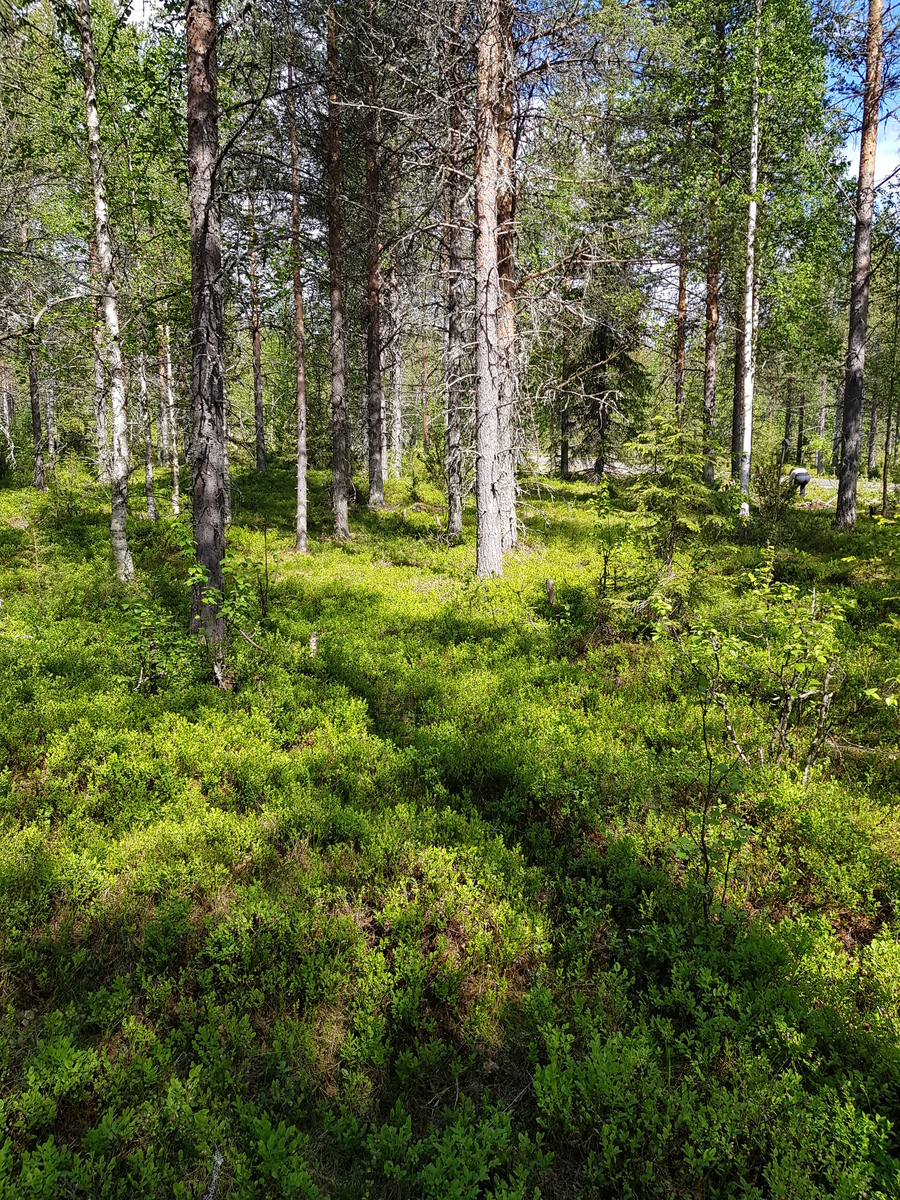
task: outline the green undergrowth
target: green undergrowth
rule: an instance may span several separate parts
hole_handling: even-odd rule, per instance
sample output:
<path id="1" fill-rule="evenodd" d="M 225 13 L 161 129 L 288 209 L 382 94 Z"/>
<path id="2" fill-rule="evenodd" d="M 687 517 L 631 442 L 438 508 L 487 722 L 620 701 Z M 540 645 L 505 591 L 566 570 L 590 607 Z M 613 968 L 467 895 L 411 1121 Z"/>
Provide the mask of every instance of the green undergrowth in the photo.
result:
<path id="1" fill-rule="evenodd" d="M 475 579 L 473 514 L 458 545 L 447 543 L 440 494 L 420 480 L 390 483 L 385 511 L 354 510 L 348 546 L 328 540 L 328 478 L 312 477 L 310 554 L 292 553 L 291 465 L 277 463 L 265 477 L 238 475 L 229 541 L 228 691 L 214 688 L 203 648 L 187 635 L 190 527 L 174 519 L 129 524 L 138 582 L 118 586 L 111 577 L 103 496 L 73 467 L 61 468 L 46 496 L 7 484 L 0 492 L 0 1197 L 460 1197 L 891 1197 L 900 1193 L 900 825 L 897 814 L 900 545 L 895 525 L 864 519 L 851 538 L 834 533 L 827 510 L 791 508 L 775 523 L 740 526 L 726 490 L 678 517 L 671 574 L 660 551 L 660 503 L 650 512 L 636 483 L 527 482 L 522 499 L 523 539 L 500 581 Z M 820 732 L 821 690 L 834 691 Z"/>

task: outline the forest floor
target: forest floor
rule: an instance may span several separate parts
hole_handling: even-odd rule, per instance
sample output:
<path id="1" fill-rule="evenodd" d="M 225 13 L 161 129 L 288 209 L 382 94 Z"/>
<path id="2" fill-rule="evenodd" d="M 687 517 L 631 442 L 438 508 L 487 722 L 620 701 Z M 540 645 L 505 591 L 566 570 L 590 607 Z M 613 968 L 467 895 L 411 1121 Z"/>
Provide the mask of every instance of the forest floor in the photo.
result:
<path id="1" fill-rule="evenodd" d="M 680 514 L 671 575 L 660 560 L 669 512 L 644 505 L 639 481 L 526 484 L 523 540 L 500 581 L 474 578 L 474 516 L 467 510 L 463 544 L 447 545 L 440 494 L 420 477 L 390 484 L 384 512 L 352 511 L 350 544 L 330 542 L 327 476 L 313 476 L 310 554 L 292 552 L 292 467 L 276 463 L 265 476 L 237 475 L 229 546 L 227 692 L 211 686 L 204 650 L 187 633 L 190 532 L 185 520 L 142 521 L 136 483 L 129 532 L 139 583 L 112 581 L 104 494 L 62 463 L 46 495 L 4 484 L 0 495 L 0 1197 L 393 1197 L 419 1200 L 593 1197 L 894 1197 L 900 1194 L 900 732 L 893 700 L 900 688 L 900 526 L 863 518 L 852 536 L 835 533 L 830 512 L 789 506 L 777 520 L 740 525 L 727 504 Z"/>

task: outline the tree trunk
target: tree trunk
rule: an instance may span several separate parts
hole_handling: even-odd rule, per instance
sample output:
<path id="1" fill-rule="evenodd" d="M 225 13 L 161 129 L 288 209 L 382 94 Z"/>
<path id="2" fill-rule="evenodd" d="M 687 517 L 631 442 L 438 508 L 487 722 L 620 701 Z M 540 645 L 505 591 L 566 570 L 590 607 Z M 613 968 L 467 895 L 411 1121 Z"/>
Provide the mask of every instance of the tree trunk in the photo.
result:
<path id="1" fill-rule="evenodd" d="M 749 193 L 744 300 L 744 356 L 742 389 L 743 395 L 742 430 L 740 465 L 741 518 L 749 520 L 749 499 L 752 449 L 755 360 L 755 321 L 754 317 L 755 265 L 755 249 L 758 203 L 757 194 L 759 161 L 760 57 L 762 0 L 756 0 L 751 111 L 751 130 L 749 176 Z"/>
<path id="2" fill-rule="evenodd" d="M 827 374 L 823 371 L 822 373 L 820 391 L 820 401 L 818 415 L 817 433 L 819 441 L 819 447 L 816 452 L 816 469 L 817 475 L 821 475 L 823 470 L 823 452 L 821 448 L 821 444 L 824 439 L 826 424 L 826 406 Z"/>
<path id="3" fill-rule="evenodd" d="M 339 81 L 336 4 L 329 4 L 327 44 L 329 82 L 326 217 L 328 231 L 331 325 L 331 391 L 333 447 L 333 502 L 334 534 L 338 541 L 349 539 L 348 506 L 349 478 L 349 407 L 347 391 L 345 334 L 341 274 L 341 184 Z"/>
<path id="4" fill-rule="evenodd" d="M 158 441 L 158 450 L 160 465 L 169 466 L 170 462 L 170 450 L 171 440 L 169 430 L 169 414 L 167 401 L 165 365 L 163 349 L 163 327 L 157 324 L 157 369 L 159 402 Z"/>
<path id="5" fill-rule="evenodd" d="M 479 0 L 481 26 L 478 37 L 476 97 L 475 210 L 475 376 L 476 442 L 476 572 L 479 578 L 502 575 L 502 519 L 499 409 L 500 401 L 498 234 L 499 136 L 500 100 L 500 0 Z"/>
<path id="6" fill-rule="evenodd" d="M 869 0 L 866 54 L 866 72 L 853 258 L 848 343 L 842 426 L 842 447 L 836 515 L 837 527 L 848 529 L 855 525 L 864 374 L 875 192 L 875 172 L 882 51 L 882 0 Z"/>
<path id="7" fill-rule="evenodd" d="M 89 245 L 89 272 L 96 299 L 91 327 L 91 334 L 94 380 L 94 413 L 98 476 L 102 483 L 109 484 L 110 480 L 109 447 L 109 426 L 101 327 L 102 317 L 102 300 L 95 238 L 91 238 Z"/>
<path id="8" fill-rule="evenodd" d="M 798 406 L 798 422 L 796 456 L 796 464 L 799 466 L 803 464 L 803 455 L 805 435 L 805 409 L 806 401 L 804 391 L 801 389 Z"/>
<path id="9" fill-rule="evenodd" d="M 4 359 L 0 359 L 0 431 L 6 443 L 5 461 L 8 468 L 14 472 L 16 468 L 15 450 L 13 432 L 14 408 L 12 393 L 10 387 L 8 362 Z"/>
<path id="10" fill-rule="evenodd" d="M 462 209 L 463 177 L 462 145 L 464 69 L 460 36 L 465 0 L 454 0 L 451 12 L 449 47 L 448 152 L 445 180 L 445 216 L 444 239 L 446 262 L 447 381 L 446 448 L 446 464 L 448 483 L 448 536 L 457 539 L 462 535 L 463 498 L 462 485 L 462 427 L 464 334 L 463 327 L 465 306 L 462 239 L 463 213 Z"/>
<path id="11" fill-rule="evenodd" d="M 158 326 L 159 372 L 161 396 L 161 411 L 166 411 L 166 423 L 169 441 L 169 452 L 167 457 L 172 469 L 172 493 L 171 500 L 173 516 L 178 516 L 180 512 L 180 494 L 179 461 L 177 438 L 177 422 L 174 395 L 174 386 L 170 344 L 170 331 L 168 324 Z"/>
<path id="12" fill-rule="evenodd" d="M 707 262 L 704 362 L 703 407 L 704 412 L 703 481 L 708 487 L 715 484 L 715 435 L 719 299 L 719 289 L 721 265 L 721 254 L 717 228 L 719 175 L 717 171 L 708 207 L 709 230 Z"/>
<path id="13" fill-rule="evenodd" d="M 58 450 L 58 443 L 57 422 L 54 387 L 51 379 L 47 379 L 44 386 L 45 402 L 45 413 L 48 455 L 51 467 L 55 466 Z"/>
<path id="14" fill-rule="evenodd" d="M 41 490 L 46 490 L 44 458 L 43 453 L 43 436 L 36 359 L 36 353 L 33 346 L 29 346 L 28 355 L 28 361 L 30 404 L 34 457 L 33 478 L 32 483 L 34 488 Z M 30 287 L 26 291 L 26 306 L 30 308 Z"/>
<path id="15" fill-rule="evenodd" d="M 130 470 L 126 404 L 117 301 L 113 272 L 112 243 L 102 156 L 96 86 L 96 69 L 91 25 L 89 0 L 79 0 L 79 26 L 84 72 L 84 90 L 88 152 L 93 190 L 96 246 L 106 339 L 106 359 L 110 383 L 111 444 L 109 460 L 111 499 L 110 538 L 117 579 L 127 581 L 134 577 L 134 568 L 127 541 L 126 527 L 128 478 Z"/>
<path id="16" fill-rule="evenodd" d="M 291 29 L 288 23 L 287 102 L 288 106 L 291 165 L 292 258 L 293 272 L 295 359 L 295 398 L 297 415 L 296 428 L 296 500 L 295 547 L 298 552 L 305 553 L 307 548 L 308 518 L 307 487 L 307 411 L 304 316 L 301 278 L 299 188 L 299 160 L 297 144 L 295 100 L 293 86 Z"/>
<path id="17" fill-rule="evenodd" d="M 423 448 L 427 447 L 429 439 L 428 388 L 427 341 L 425 331 L 423 328 L 422 345 L 421 395 L 421 410 L 422 440 Z"/>
<path id="18" fill-rule="evenodd" d="M 187 0 L 187 136 L 191 252 L 192 346 L 192 425 L 191 452 L 194 544 L 197 564 L 204 578 L 194 584 L 192 592 L 192 629 L 203 634 L 215 653 L 214 673 L 218 683 L 223 684 L 224 625 L 218 601 L 224 591 L 223 563 L 225 552 L 225 402 L 223 356 L 223 275 L 221 221 L 217 174 L 219 141 L 218 127 L 217 37 L 215 0 Z"/>
<path id="19" fill-rule="evenodd" d="M 497 198 L 497 246 L 499 286 L 498 333 L 498 356 L 500 375 L 499 416 L 499 467 L 502 549 L 506 551 L 517 547 L 515 425 L 516 370 L 515 345 L 515 315 L 516 293 L 515 262 L 515 224 L 516 202 L 514 119 L 514 72 L 515 50 L 513 36 L 514 4 L 509 0 L 501 0 L 499 27 L 499 86 L 500 100 L 498 193 Z"/>
<path id="20" fill-rule="evenodd" d="M 390 447 L 390 473 L 393 478 L 400 478 L 402 466 L 402 352 L 401 301 L 395 259 L 396 247 L 392 247 L 387 282 L 391 334 L 390 343 L 390 376 L 391 398 Z"/>
<path id="21" fill-rule="evenodd" d="M 568 401 L 562 405 L 560 413 L 560 474 L 563 479 L 568 478 L 569 472 L 569 412 Z"/>
<path id="22" fill-rule="evenodd" d="M 675 337 L 675 409 L 676 421 L 679 433 L 679 444 L 682 444 L 685 407 L 685 373 L 687 314 L 686 281 L 687 271 L 687 245 L 685 236 L 682 230 L 679 261 Z"/>
<path id="23" fill-rule="evenodd" d="M 380 123 L 376 103 L 375 73 L 369 68 L 366 81 L 365 137 L 365 198 L 367 225 L 366 236 L 367 308 L 366 335 L 367 343 L 368 453 L 369 508 L 381 508 L 384 504 L 384 483 L 382 457 L 383 404 L 381 368 L 381 272 L 380 267 L 381 245 L 380 134 Z M 375 7 L 369 0 L 368 11 L 371 19 Z"/>
<path id="24" fill-rule="evenodd" d="M 740 316 L 735 312 L 734 372 L 731 435 L 731 456 L 730 475 L 732 482 L 737 482 L 739 478 L 742 437 L 743 405 L 744 349 L 744 326 Z"/>
<path id="25" fill-rule="evenodd" d="M 895 253 L 894 318 L 891 357 L 891 367 L 885 425 L 884 460 L 882 472 L 882 493 L 881 514 L 883 518 L 887 516 L 889 466 L 892 440 L 892 424 L 896 424 L 894 409 L 895 380 L 897 361 L 898 327 L 900 323 L 900 253 Z"/>
<path id="26" fill-rule="evenodd" d="M 843 410 L 844 380 L 841 380 L 837 387 L 835 407 L 835 422 L 833 440 L 831 469 L 834 476 L 839 478 L 842 453 L 843 433 L 842 429 L 843 423 Z"/>
<path id="27" fill-rule="evenodd" d="M 255 468 L 258 473 L 264 473 L 266 469 L 265 446 L 265 431 L 263 401 L 263 384 L 261 358 L 261 340 L 257 258 L 257 237 L 255 219 L 255 197 L 252 189 L 248 188 L 248 251 L 251 309 L 250 327 L 252 351 L 254 407 L 255 449 Z"/>
<path id="28" fill-rule="evenodd" d="M 138 356 L 138 377 L 140 408 L 140 415 L 143 426 L 144 436 L 145 495 L 148 520 L 157 521 L 157 513 L 154 490 L 152 423 L 145 369 L 144 353 L 142 349 Z"/>
<path id="29" fill-rule="evenodd" d="M 869 408 L 869 424 L 867 440 L 867 478 L 875 477 L 876 468 L 878 411 L 877 404 L 877 385 L 873 385 L 872 396 Z"/>

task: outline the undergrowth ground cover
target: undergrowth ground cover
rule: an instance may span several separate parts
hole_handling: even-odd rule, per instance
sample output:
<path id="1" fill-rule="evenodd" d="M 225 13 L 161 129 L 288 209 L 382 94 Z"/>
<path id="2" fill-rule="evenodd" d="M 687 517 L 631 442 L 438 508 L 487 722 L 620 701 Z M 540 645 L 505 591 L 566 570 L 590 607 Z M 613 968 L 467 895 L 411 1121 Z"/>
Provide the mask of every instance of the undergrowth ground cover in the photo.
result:
<path id="1" fill-rule="evenodd" d="M 416 478 L 390 485 L 385 512 L 355 511 L 350 545 L 328 541 L 328 478 L 313 479 L 311 554 L 291 553 L 292 469 L 276 465 L 265 478 L 237 477 L 229 542 L 229 691 L 212 686 L 202 648 L 187 635 L 190 526 L 134 519 L 130 534 L 140 582 L 112 583 L 104 500 L 74 468 L 61 467 L 48 494 L 0 488 L 0 1198 L 17 1197 L 495 1197 L 891 1197 L 900 1194 L 900 829 L 897 707 L 900 669 L 900 541 L 895 524 L 863 520 L 854 536 L 837 536 L 828 510 L 794 508 L 743 529 L 726 502 L 663 536 L 638 482 L 530 484 L 522 508 L 525 534 L 501 581 L 474 579 L 471 514 L 460 546 L 445 542 L 439 495 Z"/>

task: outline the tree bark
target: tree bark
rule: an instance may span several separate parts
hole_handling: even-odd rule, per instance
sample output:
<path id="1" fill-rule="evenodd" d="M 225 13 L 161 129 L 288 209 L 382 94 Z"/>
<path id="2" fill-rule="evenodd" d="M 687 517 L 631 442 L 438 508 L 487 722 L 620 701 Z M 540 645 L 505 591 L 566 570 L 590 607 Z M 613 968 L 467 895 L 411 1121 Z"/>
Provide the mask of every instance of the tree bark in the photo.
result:
<path id="1" fill-rule="evenodd" d="M 127 496 L 130 465 L 125 391 L 116 290 L 113 275 L 112 242 L 106 193 L 105 174 L 101 151 L 100 127 L 96 85 L 96 70 L 89 0 L 79 0 L 79 26 L 84 72 L 84 90 L 88 152 L 93 190 L 95 237 L 106 339 L 106 359 L 110 383 L 111 442 L 109 460 L 111 499 L 110 539 L 117 578 L 126 582 L 134 577 L 134 568 L 127 541 Z"/>
<path id="2" fill-rule="evenodd" d="M 679 260 L 676 316 L 675 333 L 675 408 L 676 422 L 679 433 L 679 445 L 682 441 L 685 406 L 685 373 L 687 314 L 686 283 L 687 271 L 687 244 L 685 235 L 682 230 Z"/>
<path id="3" fill-rule="evenodd" d="M 500 414 L 500 348 L 499 337 L 498 216 L 500 93 L 500 0 L 479 0 L 481 26 L 478 37 L 476 91 L 475 220 L 475 319 L 476 499 L 476 572 L 479 578 L 502 575 L 502 527 Z"/>
<path id="4" fill-rule="evenodd" d="M 896 423 L 894 408 L 895 381 L 897 361 L 898 327 L 900 323 L 900 254 L 895 252 L 894 318 L 891 357 L 891 367 L 885 425 L 884 460 L 882 471 L 882 491 L 881 514 L 883 518 L 887 516 L 889 464 L 892 440 L 892 424 Z"/>
<path id="5" fill-rule="evenodd" d="M 708 486 L 714 486 L 716 461 L 715 444 L 717 361 L 719 314 L 719 290 L 721 266 L 721 253 L 717 230 L 719 173 L 715 177 L 714 192 L 709 201 L 709 232 L 707 254 L 706 302 L 705 323 L 703 403 L 704 416 L 703 481 Z"/>
<path id="6" fill-rule="evenodd" d="M 801 388 L 797 412 L 798 418 L 797 443 L 796 452 L 796 463 L 798 466 L 803 464 L 803 455 L 805 436 L 805 409 L 806 401 L 804 392 Z"/>
<path id="7" fill-rule="evenodd" d="M 48 378 L 44 384 L 45 404 L 46 440 L 49 460 L 52 468 L 56 463 L 58 448 L 58 440 L 57 419 L 54 388 L 52 380 Z"/>
<path id="8" fill-rule="evenodd" d="M 170 332 L 168 324 L 158 326 L 158 339 L 159 371 L 161 398 L 161 411 L 166 411 L 166 420 L 169 442 L 169 453 L 167 457 L 172 469 L 172 489 L 171 502 L 173 515 L 178 516 L 180 512 L 180 494 L 179 461 L 177 438 L 177 422 L 174 397 L 174 386 L 170 344 Z"/>
<path id="9" fill-rule="evenodd" d="M 878 412 L 877 397 L 877 385 L 873 385 L 872 396 L 869 407 L 869 425 L 867 439 L 867 477 L 872 478 L 875 474 L 876 469 Z"/>
<path id="10" fill-rule="evenodd" d="M 224 625 L 216 599 L 224 592 L 223 562 L 225 553 L 225 402 L 223 356 L 223 283 L 221 220 L 217 173 L 219 147 L 216 0 L 187 0 L 187 98 L 188 174 L 191 250 L 192 346 L 192 427 L 191 452 L 194 544 L 197 564 L 203 576 L 192 589 L 192 629 L 203 634 L 215 653 L 214 672 L 220 685 L 223 681 Z"/>
<path id="11" fill-rule="evenodd" d="M 751 100 L 751 129 L 749 179 L 749 191 L 744 298 L 744 341 L 742 395 L 743 405 L 740 468 L 741 518 L 749 520 L 749 497 L 752 449 L 755 360 L 755 321 L 754 317 L 755 265 L 755 249 L 758 202 L 757 196 L 759 161 L 760 60 L 762 0 L 756 0 L 754 34 L 753 72 Z"/>
<path id="12" fill-rule="evenodd" d="M 402 349 L 401 302 L 395 259 L 396 247 L 392 247 L 387 282 L 391 334 L 390 353 L 391 418 L 390 427 L 390 473 L 393 478 L 400 478 L 402 465 L 402 384 L 403 372 Z"/>
<path id="13" fill-rule="evenodd" d="M 341 272 L 341 177 L 339 85 L 339 71 L 336 4 L 332 0 L 328 12 L 327 50 L 329 79 L 326 218 L 328 231 L 331 325 L 331 393 L 333 449 L 333 503 L 334 535 L 338 541 L 349 539 L 348 504 L 349 482 L 349 407 L 347 391 L 345 333 Z"/>
<path id="14" fill-rule="evenodd" d="M 882 52 L 882 0 L 869 0 L 866 54 L 866 70 L 852 274 L 849 328 L 842 425 L 842 447 L 836 515 L 837 527 L 851 529 L 856 522 L 859 461 L 871 256 L 875 193 L 875 173 Z"/>
<path id="15" fill-rule="evenodd" d="M 367 343 L 368 452 L 369 508 L 381 508 L 384 504 L 384 483 L 382 458 L 383 402 L 381 367 L 381 199 L 380 176 L 380 123 L 377 107 L 374 71 L 370 67 L 366 74 L 365 144 L 365 198 L 367 225 L 366 235 L 367 309 L 366 333 Z M 374 5 L 370 0 L 368 7 L 370 22 L 374 12 Z"/>
<path id="16" fill-rule="evenodd" d="M 842 456 L 843 430 L 843 413 L 844 379 L 837 386 L 835 406 L 835 422 L 833 439 L 831 469 L 834 476 L 839 478 L 840 470 L 840 463 Z"/>
<path id="17" fill-rule="evenodd" d="M 500 373 L 499 418 L 501 541 L 503 551 L 515 548 L 518 542 L 516 511 L 515 402 L 516 396 L 515 321 L 516 289 L 515 256 L 515 226 L 516 200 L 514 120 L 514 70 L 515 50 L 513 36 L 514 4 L 509 0 L 500 0 L 499 41 L 499 166 L 497 208 L 497 245 L 499 288 L 498 331 L 498 356 Z"/>
<path id="18" fill-rule="evenodd" d="M 157 513 L 154 490 L 152 423 L 145 369 L 144 353 L 142 349 L 138 355 L 138 375 L 140 414 L 144 432 L 145 495 L 148 520 L 157 521 Z"/>
<path id="19" fill-rule="evenodd" d="M 170 466 L 170 448 L 171 442 L 169 430 L 169 416 L 166 391 L 166 383 L 165 366 L 163 350 L 163 330 L 161 325 L 157 325 L 157 369 L 159 402 L 158 441 L 158 448 L 159 460 L 162 466 Z"/>
<path id="20" fill-rule="evenodd" d="M 287 94 L 291 164 L 292 259 L 293 273 L 295 364 L 296 442 L 296 496 L 295 547 L 298 552 L 305 553 L 307 549 L 308 519 L 307 484 L 308 457 L 307 452 L 307 410 L 304 315 L 301 277 L 299 189 L 299 161 L 296 128 L 296 114 L 293 82 L 291 29 L 288 23 Z"/>
<path id="21" fill-rule="evenodd" d="M 91 333 L 94 379 L 94 410 L 98 476 L 102 483 L 109 484 L 110 480 L 109 449 L 109 425 L 101 329 L 102 313 L 102 297 L 100 292 L 99 271 L 95 238 L 91 238 L 89 245 L 89 272 L 96 295 L 96 300 L 91 328 Z"/>
<path id="22" fill-rule="evenodd" d="M 568 478 L 569 472 L 569 413 L 568 402 L 563 404 L 560 413 L 560 474 L 563 479 Z"/>
<path id="23" fill-rule="evenodd" d="M 28 362 L 30 405 L 34 458 L 32 486 L 36 489 L 46 490 L 43 450 L 43 436 L 35 349 L 32 344 L 28 350 Z M 26 294 L 26 304 L 30 309 L 30 287 Z"/>
<path id="24" fill-rule="evenodd" d="M 820 400 L 818 414 L 817 433 L 820 445 L 816 452 L 816 469 L 817 475 L 821 475 L 823 470 L 823 452 L 820 446 L 825 436 L 826 420 L 826 405 L 827 375 L 824 370 L 821 377 L 820 392 Z"/>
<path id="25" fill-rule="evenodd" d="M 9 368 L 6 359 L 0 359 L 0 431 L 6 443 L 5 461 L 8 468 L 14 471 L 16 467 L 15 450 L 13 432 L 14 406 L 9 379 Z"/>
<path id="26" fill-rule="evenodd" d="M 255 216 L 255 198 L 252 188 L 248 188 L 248 253 L 251 307 L 250 327 L 252 352 L 254 404 L 255 451 L 255 468 L 258 473 L 264 473 L 266 469 L 265 444 L 265 431 L 263 401 L 263 380 L 262 376 L 260 314 L 257 259 L 257 236 Z"/>
<path id="27" fill-rule="evenodd" d="M 743 322 L 736 312 L 735 319 L 734 365 L 731 435 L 731 465 L 730 474 L 732 482 L 739 481 L 740 453 L 742 438 L 743 396 L 744 346 L 744 329 Z"/>
<path id="28" fill-rule="evenodd" d="M 462 142 L 463 62 L 460 36 L 465 0 L 454 0 L 451 13 L 448 53 L 448 152 L 445 179 L 445 216 L 444 241 L 446 260 L 446 297 L 447 359 L 446 465 L 448 484 L 448 537 L 459 538 L 462 533 L 463 498 L 462 487 L 462 423 L 464 334 L 463 329 L 465 297 L 464 291 L 462 235 L 463 216 L 462 207 L 463 173 Z"/>

